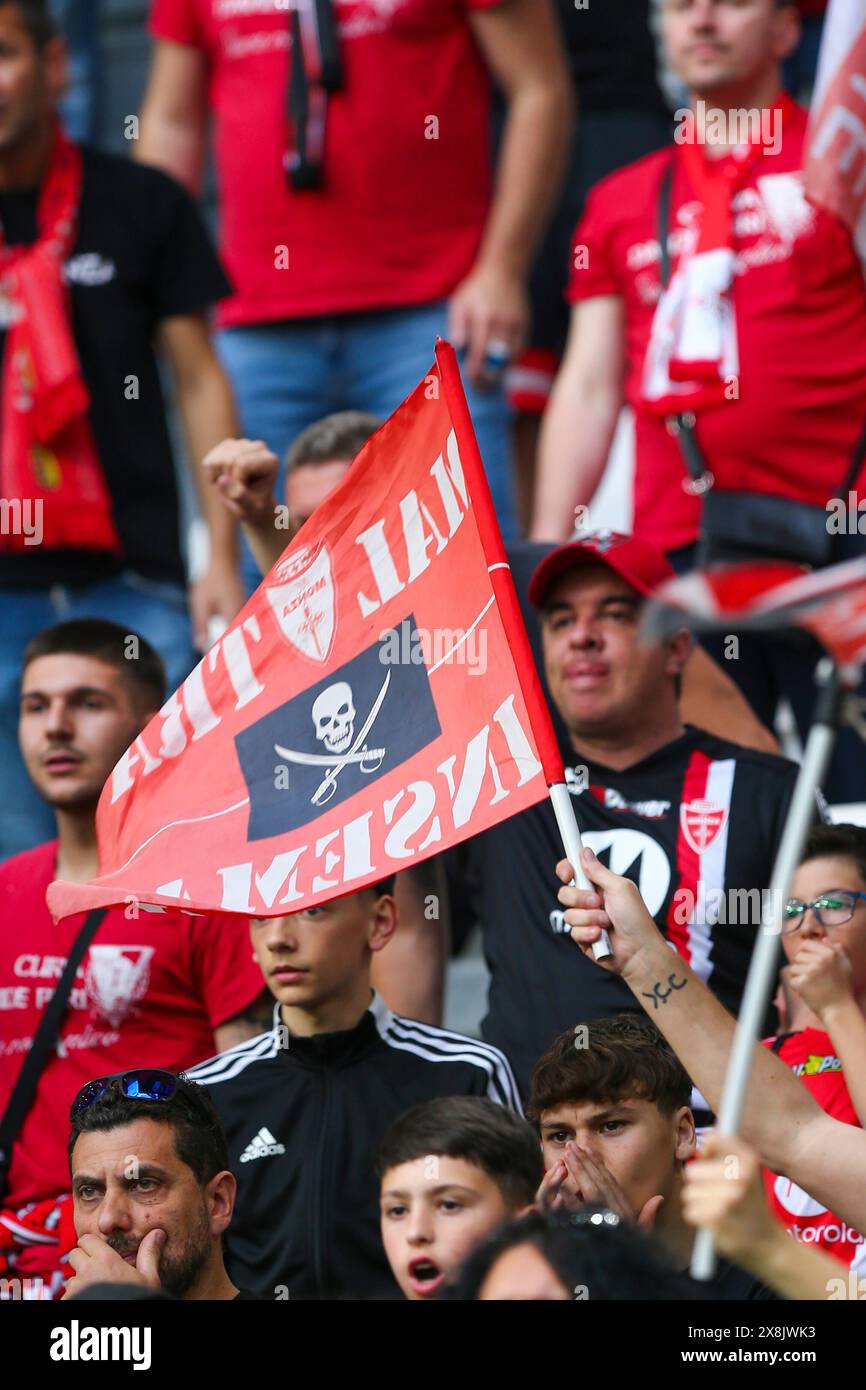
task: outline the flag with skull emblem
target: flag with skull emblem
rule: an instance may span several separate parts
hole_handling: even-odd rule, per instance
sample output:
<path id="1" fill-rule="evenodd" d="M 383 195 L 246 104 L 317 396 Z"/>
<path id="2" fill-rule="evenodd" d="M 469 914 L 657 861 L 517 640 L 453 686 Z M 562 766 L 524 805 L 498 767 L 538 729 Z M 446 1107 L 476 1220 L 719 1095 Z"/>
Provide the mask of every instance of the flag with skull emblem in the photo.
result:
<path id="1" fill-rule="evenodd" d="M 563 781 L 562 763 L 530 652 L 452 348 L 440 342 L 429 374 L 358 454 L 343 480 L 306 523 L 236 619 L 120 759 L 103 791 L 97 814 L 101 874 L 90 884 L 53 883 L 47 901 L 56 918 L 96 906 L 120 905 L 261 916 L 285 914 L 364 887 L 491 826 L 546 797 L 549 784 Z"/>

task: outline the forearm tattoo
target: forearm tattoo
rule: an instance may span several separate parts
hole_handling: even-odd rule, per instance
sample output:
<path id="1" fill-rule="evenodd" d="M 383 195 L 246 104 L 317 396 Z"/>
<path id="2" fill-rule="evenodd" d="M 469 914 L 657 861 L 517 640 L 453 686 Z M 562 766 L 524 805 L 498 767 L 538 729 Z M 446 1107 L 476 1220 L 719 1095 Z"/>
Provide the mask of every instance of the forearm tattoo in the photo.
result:
<path id="1" fill-rule="evenodd" d="M 652 1000 L 655 1009 L 666 1003 L 671 994 L 676 990 L 680 990 L 685 987 L 688 982 L 685 977 L 677 981 L 676 972 L 672 972 L 667 978 L 667 989 L 664 981 L 656 981 L 651 992 L 642 991 L 642 996 Z"/>

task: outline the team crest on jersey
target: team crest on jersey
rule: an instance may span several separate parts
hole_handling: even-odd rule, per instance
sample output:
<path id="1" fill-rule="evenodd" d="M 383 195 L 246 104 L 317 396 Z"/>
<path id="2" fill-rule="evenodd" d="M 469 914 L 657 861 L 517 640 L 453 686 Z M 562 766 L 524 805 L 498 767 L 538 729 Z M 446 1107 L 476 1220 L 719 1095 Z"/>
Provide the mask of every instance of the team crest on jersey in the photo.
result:
<path id="1" fill-rule="evenodd" d="M 335 633 L 335 591 L 333 582 L 330 553 L 323 544 L 320 548 L 302 547 L 277 564 L 274 575 L 277 582 L 266 585 L 265 591 L 283 635 L 303 656 L 320 663 L 325 662 L 330 653 Z"/>
<path id="2" fill-rule="evenodd" d="M 682 804 L 680 808 L 680 824 L 683 835 L 687 843 L 696 854 L 703 854 L 717 838 L 727 822 L 728 809 L 706 800 L 697 799 Z"/>
<path id="3" fill-rule="evenodd" d="M 128 1015 L 134 1004 L 144 997 L 150 980 L 150 964 L 155 949 L 150 946 L 120 945 L 91 945 L 85 977 L 87 997 L 93 1011 L 107 1021 L 112 1028 L 118 1027 Z"/>

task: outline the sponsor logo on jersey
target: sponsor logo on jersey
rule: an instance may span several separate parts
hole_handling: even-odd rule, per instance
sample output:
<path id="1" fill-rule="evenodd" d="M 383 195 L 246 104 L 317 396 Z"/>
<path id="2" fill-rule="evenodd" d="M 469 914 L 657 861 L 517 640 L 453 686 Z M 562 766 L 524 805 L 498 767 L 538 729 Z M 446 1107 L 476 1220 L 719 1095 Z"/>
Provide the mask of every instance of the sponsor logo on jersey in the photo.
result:
<path id="1" fill-rule="evenodd" d="M 703 854 L 717 838 L 727 821 L 729 810 L 708 800 L 696 799 L 690 802 L 683 803 L 680 808 L 680 824 L 683 835 L 687 843 L 694 852 L 699 855 Z"/>
<path id="2" fill-rule="evenodd" d="M 625 828 L 610 830 L 582 832 L 582 840 L 612 872 L 631 879 L 637 886 L 650 914 L 654 916 L 660 911 L 666 899 L 671 879 L 671 869 L 667 854 L 655 839 L 641 831 Z"/>
<path id="3" fill-rule="evenodd" d="M 620 792 L 612 788 L 604 788 L 604 806 L 609 809 L 631 812 L 643 818 L 656 820 L 664 818 L 671 808 L 671 801 L 654 799 L 635 801 L 630 801 L 623 797 Z"/>
<path id="4" fill-rule="evenodd" d="M 842 1070 L 841 1060 L 833 1054 L 822 1055 L 810 1054 L 805 1061 L 791 1066 L 791 1070 L 798 1076 L 813 1076 L 830 1072 L 838 1072 Z"/>
<path id="5" fill-rule="evenodd" d="M 257 1134 L 247 1145 L 240 1157 L 240 1162 L 245 1163 L 263 1157 L 285 1154 L 285 1145 L 279 1143 L 267 1127 L 262 1127 Z"/>
<path id="6" fill-rule="evenodd" d="M 827 1245 L 845 1242 L 856 1245 L 865 1243 L 863 1235 L 843 1222 L 830 1222 L 826 1224 L 821 1223 L 811 1226 L 800 1227 L 795 1225 L 789 1228 L 789 1233 L 798 1241 L 805 1243 L 819 1243 L 823 1245 Z"/>
<path id="7" fill-rule="evenodd" d="M 789 1233 L 797 1240 L 806 1243 L 834 1244 L 842 1242 L 862 1244 L 865 1238 L 855 1229 L 846 1224 L 787 1177 L 777 1176 L 774 1185 L 774 1194 L 779 1204 L 786 1213 L 796 1221 L 789 1227 Z M 795 1223 L 807 1221 L 813 1222 L 809 1225 L 799 1225 Z M 817 1218 L 829 1217 L 826 1222 Z"/>
<path id="8" fill-rule="evenodd" d="M 116 264 L 113 260 L 105 258 L 98 253 L 80 253 L 66 262 L 64 269 L 66 278 L 69 282 L 84 286 L 93 287 L 109 283 L 116 278 L 117 272 Z"/>
<path id="9" fill-rule="evenodd" d="M 628 828 L 598 831 L 581 830 L 582 843 L 592 849 L 604 866 L 635 883 L 651 915 L 655 916 L 661 909 L 667 897 L 671 879 L 671 867 L 667 854 L 658 842 L 644 832 Z M 551 910 L 549 917 L 551 930 L 557 934 L 567 934 L 571 931 L 565 920 L 562 908 Z"/>

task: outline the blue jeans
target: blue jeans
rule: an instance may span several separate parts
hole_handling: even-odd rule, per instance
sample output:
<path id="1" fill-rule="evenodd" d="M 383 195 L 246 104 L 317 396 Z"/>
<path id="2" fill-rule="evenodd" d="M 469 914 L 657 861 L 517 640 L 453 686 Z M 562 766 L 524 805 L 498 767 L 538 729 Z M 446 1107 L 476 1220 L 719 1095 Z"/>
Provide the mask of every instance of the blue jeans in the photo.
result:
<path id="1" fill-rule="evenodd" d="M 21 657 L 28 642 L 43 629 L 71 618 L 106 618 L 147 639 L 159 652 L 166 664 L 169 691 L 176 689 L 196 662 L 184 590 L 179 585 L 147 579 L 129 571 L 111 579 L 84 585 L 23 588 L 0 590 L 0 799 L 0 860 L 47 840 L 56 833 L 53 813 L 31 785 L 18 746 L 17 734 Z"/>
<path id="2" fill-rule="evenodd" d="M 233 384 L 245 436 L 264 440 L 281 460 L 299 432 L 335 410 L 358 409 L 385 419 L 425 376 L 433 361 L 436 334 L 446 336 L 448 303 L 444 300 L 412 308 L 333 316 L 228 329 L 218 335 L 218 350 Z M 489 391 L 479 391 L 464 381 L 468 403 L 503 536 L 508 540 L 516 535 L 509 416 L 501 384 Z M 260 574 L 247 551 L 244 556 L 244 578 L 251 590 L 259 584 Z M 283 499 L 284 477 L 281 464 L 277 498 Z"/>
<path id="3" fill-rule="evenodd" d="M 797 47 L 783 65 L 783 84 L 795 99 L 807 103 L 810 99 L 815 79 L 824 22 L 824 16 L 816 16 L 803 21 L 800 41 Z"/>
<path id="4" fill-rule="evenodd" d="M 73 140 L 86 143 L 95 137 L 96 111 L 100 58 L 98 37 L 100 0 L 51 0 L 50 8 L 52 16 L 66 39 L 69 48 L 70 85 L 61 102 L 61 113 L 68 132 Z"/>

